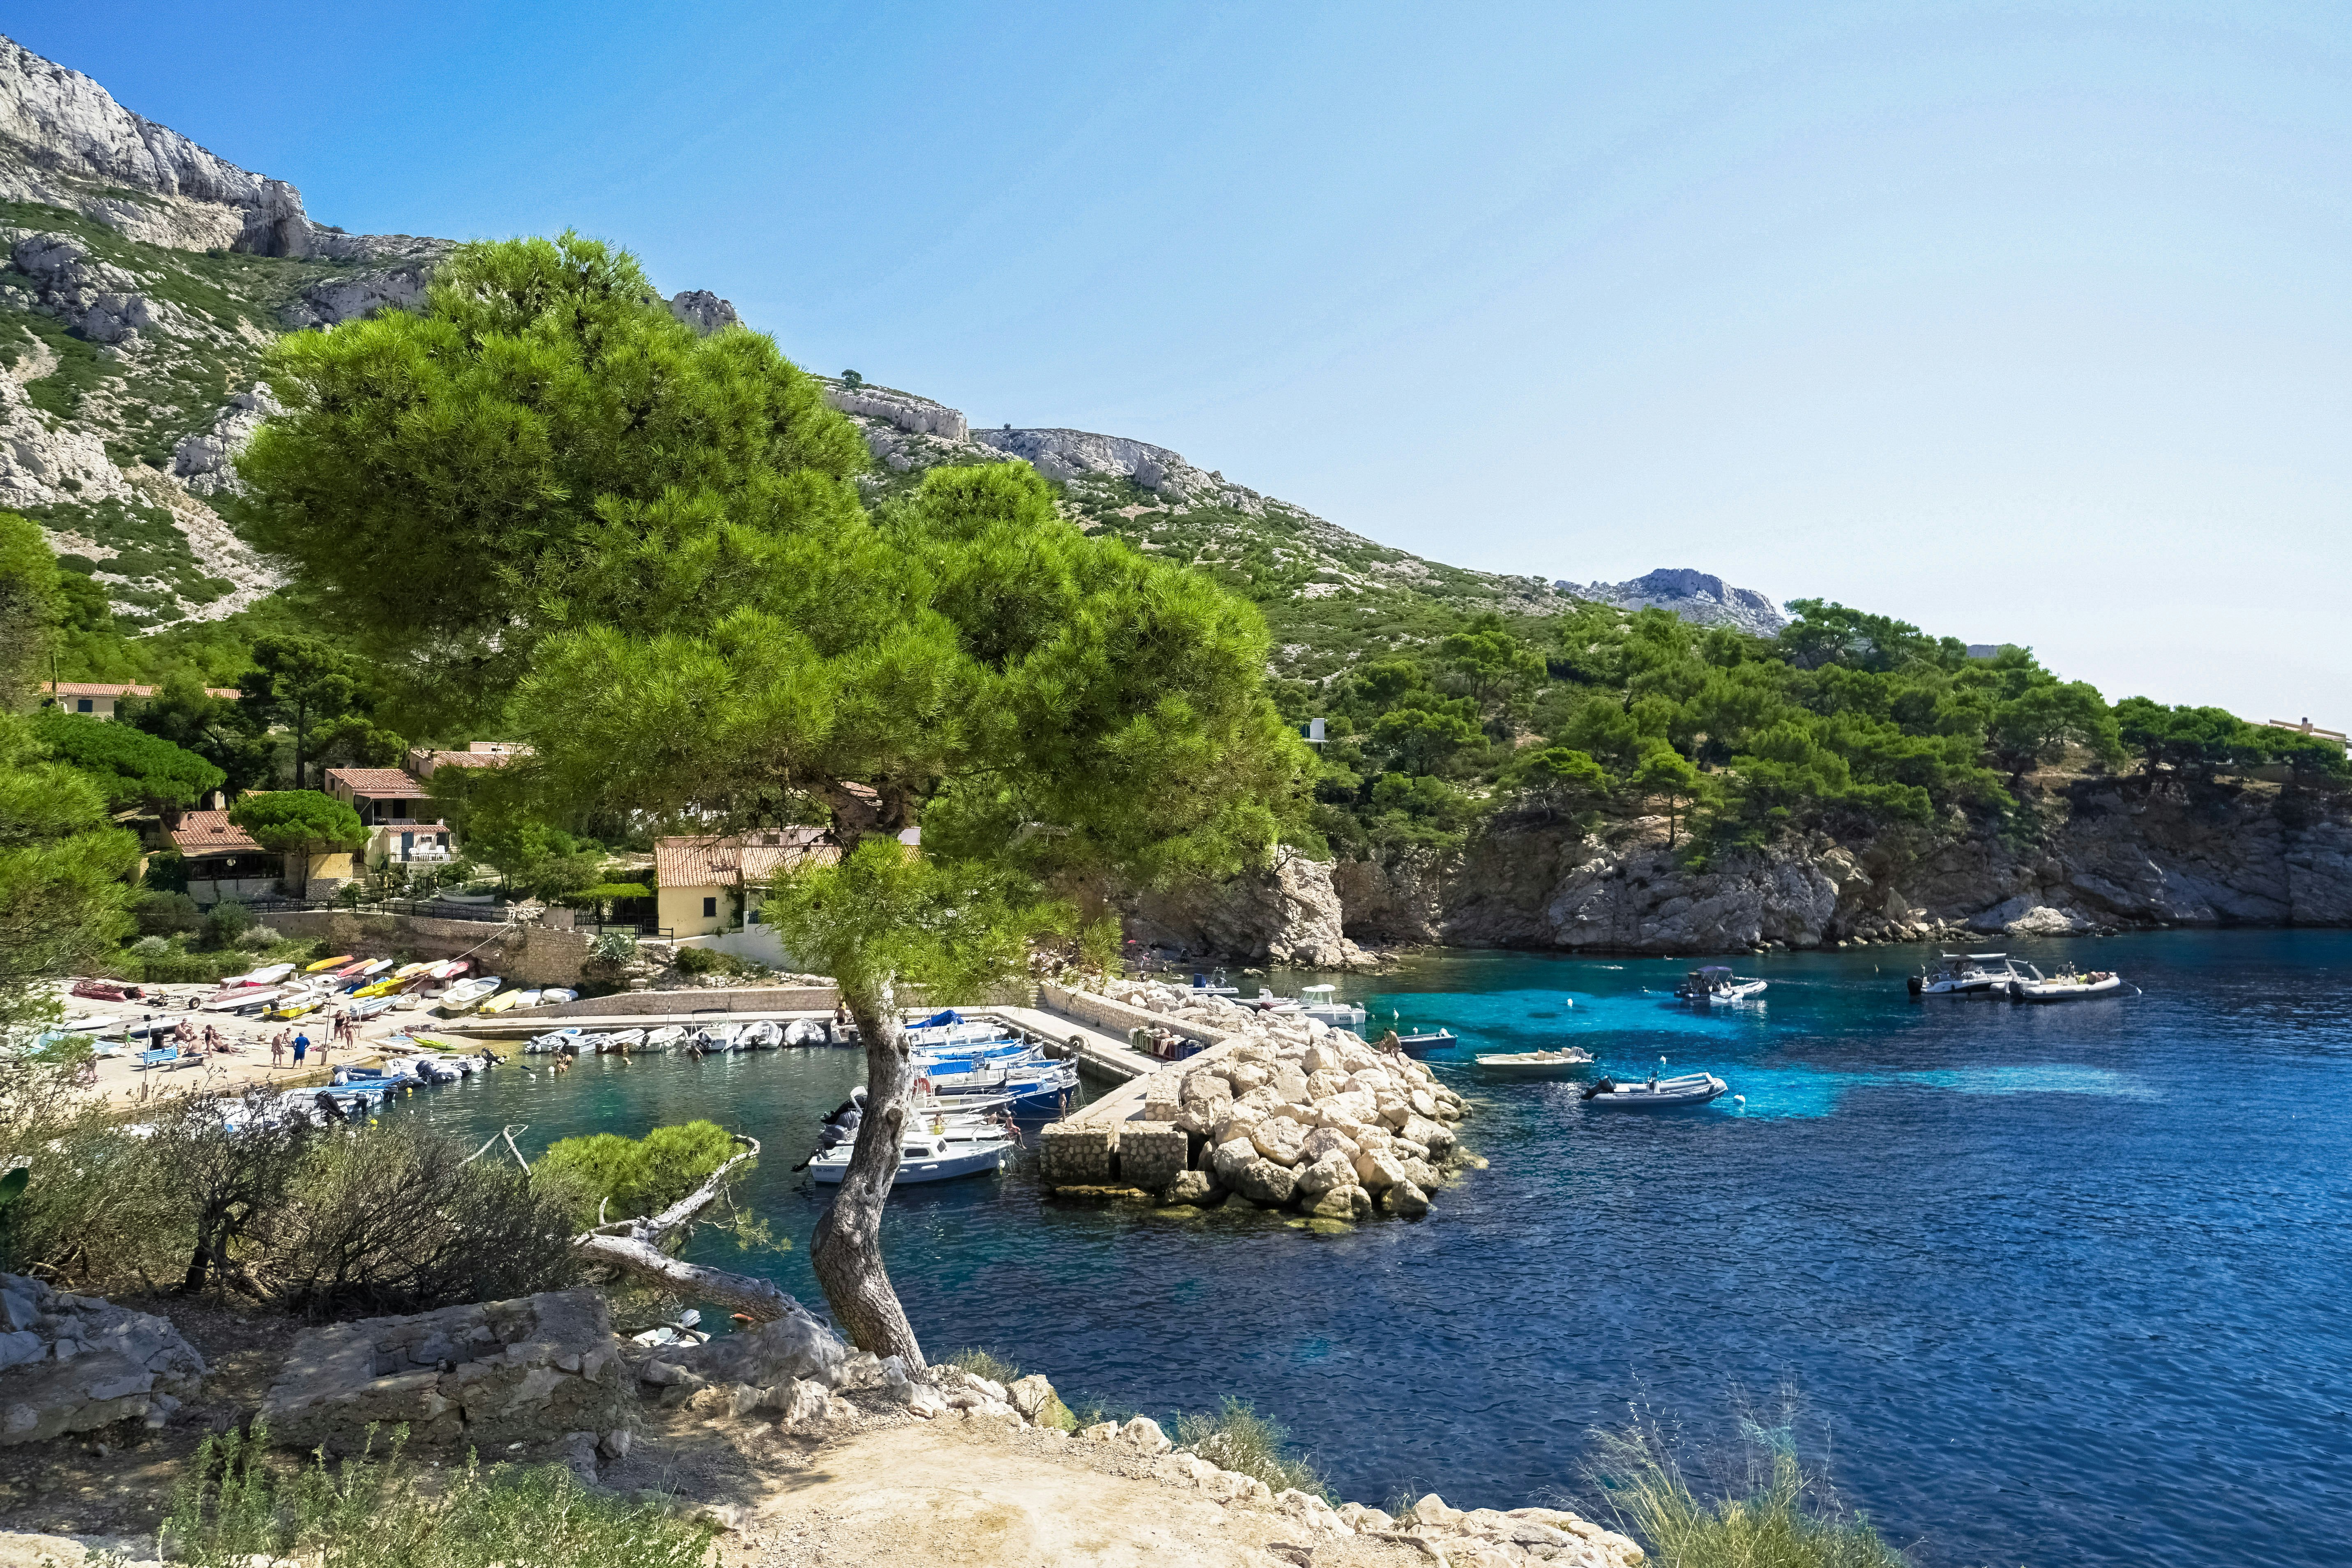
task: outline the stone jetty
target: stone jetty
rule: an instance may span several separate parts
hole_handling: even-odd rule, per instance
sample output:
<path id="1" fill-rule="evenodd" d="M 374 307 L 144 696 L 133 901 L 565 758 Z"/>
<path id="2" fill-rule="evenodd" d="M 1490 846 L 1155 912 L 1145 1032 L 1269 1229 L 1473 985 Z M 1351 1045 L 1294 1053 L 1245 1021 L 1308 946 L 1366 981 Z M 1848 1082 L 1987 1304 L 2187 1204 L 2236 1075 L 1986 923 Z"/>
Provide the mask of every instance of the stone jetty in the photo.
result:
<path id="1" fill-rule="evenodd" d="M 1454 1128 L 1470 1108 L 1418 1060 L 1378 1051 L 1355 1034 L 1297 1014 L 1268 1013 L 1160 983 L 1114 981 L 1098 993 L 1063 993 L 1050 999 L 1058 1009 L 1103 1027 L 1170 1029 L 1201 1043 L 1200 1053 L 1165 1066 L 1044 1131 L 1040 1163 L 1046 1184 L 1063 1191 L 1140 1192 L 1169 1205 L 1209 1207 L 1236 1196 L 1258 1207 L 1293 1209 L 1312 1218 L 1352 1222 L 1381 1214 L 1420 1219 L 1454 1168 L 1474 1161 L 1460 1147 Z"/>

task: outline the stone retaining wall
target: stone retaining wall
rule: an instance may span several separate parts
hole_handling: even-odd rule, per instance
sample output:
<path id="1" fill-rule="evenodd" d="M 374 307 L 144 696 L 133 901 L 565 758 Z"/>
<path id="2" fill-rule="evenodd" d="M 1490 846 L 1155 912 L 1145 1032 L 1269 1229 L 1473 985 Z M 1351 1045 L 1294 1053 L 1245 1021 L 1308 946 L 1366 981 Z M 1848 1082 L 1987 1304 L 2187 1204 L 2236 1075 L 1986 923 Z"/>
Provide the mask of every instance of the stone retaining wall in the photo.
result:
<path id="1" fill-rule="evenodd" d="M 587 933 L 533 924 L 513 925 L 356 910 L 264 910 L 259 920 L 288 937 L 317 939 L 341 952 L 383 953 L 404 952 L 421 961 L 469 957 L 477 973 L 495 973 L 509 981 L 536 985 L 577 985 L 591 947 Z"/>
<path id="2" fill-rule="evenodd" d="M 1093 993 L 1071 991 L 1047 982 L 1038 984 L 1039 1005 L 1123 1037 L 1137 1027 L 1160 1027 L 1213 1047 L 1229 1037 L 1223 1033 L 1124 1004 Z"/>
<path id="3" fill-rule="evenodd" d="M 838 1000 L 833 986 L 770 986 L 668 990 L 619 993 L 534 1008 L 527 1016 L 533 1019 L 588 1016 L 753 1013 L 785 1013 L 830 1014 Z"/>

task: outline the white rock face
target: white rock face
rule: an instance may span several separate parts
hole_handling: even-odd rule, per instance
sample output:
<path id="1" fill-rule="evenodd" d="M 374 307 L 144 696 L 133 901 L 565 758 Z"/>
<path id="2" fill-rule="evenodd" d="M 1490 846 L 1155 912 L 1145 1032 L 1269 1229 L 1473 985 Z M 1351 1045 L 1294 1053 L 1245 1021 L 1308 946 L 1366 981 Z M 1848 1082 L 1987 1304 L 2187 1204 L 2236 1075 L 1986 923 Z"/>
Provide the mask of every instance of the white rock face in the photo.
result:
<path id="1" fill-rule="evenodd" d="M 212 433 L 184 437 L 175 448 L 172 474 L 191 491 L 204 496 L 242 489 L 232 465 L 263 419 L 283 411 L 263 384 L 258 384 L 235 395 L 218 416 Z"/>
<path id="2" fill-rule="evenodd" d="M 424 303 L 432 265 L 428 259 L 390 268 L 331 279 L 304 288 L 299 302 L 286 312 L 287 325 L 297 328 L 332 326 L 344 321 L 365 317 L 385 308 L 410 309 Z"/>
<path id="3" fill-rule="evenodd" d="M 0 507 L 44 506 L 69 500 L 135 500 L 135 495 L 109 458 L 101 437 L 64 424 L 53 428 L 12 376 L 0 376 Z M 36 368 L 30 357 L 17 368 L 21 371 Z"/>
<path id="4" fill-rule="evenodd" d="M 1727 625 L 1761 636 L 1770 636 L 1788 624 L 1788 618 L 1767 595 L 1727 584 L 1721 577 L 1690 569 L 1662 569 L 1622 584 L 1558 582 L 1554 587 L 1576 597 L 1614 605 L 1624 609 L 1662 608 L 1700 626 Z"/>
<path id="5" fill-rule="evenodd" d="M 824 396 L 829 405 L 843 412 L 884 422 L 898 431 L 961 443 L 970 435 L 963 413 L 940 404 L 909 395 L 866 386 L 852 387 L 838 384 L 827 384 Z"/>
<path id="6" fill-rule="evenodd" d="M 1064 481 L 1090 475 L 1131 479 L 1140 486 L 1170 499 L 1191 502 L 1215 501 L 1255 512 L 1264 502 L 1256 493 L 1226 482 L 1219 473 L 1199 470 L 1172 450 L 1133 439 L 1064 428 L 1019 429 L 1008 427 L 973 431 L 972 441 L 1029 462 L 1049 479 Z"/>

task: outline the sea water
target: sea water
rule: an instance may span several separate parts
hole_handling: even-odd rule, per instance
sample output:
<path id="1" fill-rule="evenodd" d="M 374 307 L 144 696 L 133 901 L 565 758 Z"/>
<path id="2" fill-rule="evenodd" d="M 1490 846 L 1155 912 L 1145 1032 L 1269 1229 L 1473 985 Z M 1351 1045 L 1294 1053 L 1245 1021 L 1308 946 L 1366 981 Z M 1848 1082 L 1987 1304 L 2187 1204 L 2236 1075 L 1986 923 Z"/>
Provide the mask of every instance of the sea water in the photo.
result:
<path id="1" fill-rule="evenodd" d="M 1840 1495 L 1926 1565 L 2352 1562 L 2352 933 L 2180 932 L 2011 948 L 2041 963 L 2118 968 L 2142 994 L 2053 1007 L 1907 996 L 1902 980 L 1924 949 L 1739 959 L 1771 984 L 1761 1004 L 1694 1013 L 1671 999 L 1683 962 L 1444 952 L 1342 987 L 1383 1023 L 1451 1026 L 1463 1043 L 1431 1064 L 1476 1105 L 1463 1139 L 1490 1163 L 1439 1195 L 1433 1217 L 1324 1235 L 1234 1206 L 1187 1221 L 1045 1200 L 1026 1159 L 1001 1176 L 897 1192 L 884 1237 L 893 1279 L 929 1352 L 981 1345 L 1120 1412 L 1203 1411 L 1235 1394 L 1280 1419 L 1345 1496 L 1375 1503 L 1433 1489 L 1464 1508 L 1565 1500 L 1591 1511 L 1591 1434 L 1641 1415 L 1684 1432 L 1699 1464 L 1742 1410 L 1776 1423 L 1792 1395 L 1796 1439 L 1831 1471 Z M 688 1256 L 765 1273 L 821 1310 L 804 1246 L 828 1192 L 790 1170 L 861 1072 L 856 1053 L 814 1050 L 705 1059 L 590 1058 L 564 1078 L 512 1068 L 404 1105 L 478 1141 L 513 1121 L 531 1153 L 561 1136 L 709 1117 L 762 1138 L 767 1153 L 740 1195 L 793 1249 L 752 1253 L 707 1232 Z M 1575 1084 L 1485 1083 L 1469 1059 L 1478 1050 L 1580 1045 L 1618 1076 L 1711 1070 L 1734 1091 L 1705 1110 L 1641 1114 L 1591 1110 Z"/>

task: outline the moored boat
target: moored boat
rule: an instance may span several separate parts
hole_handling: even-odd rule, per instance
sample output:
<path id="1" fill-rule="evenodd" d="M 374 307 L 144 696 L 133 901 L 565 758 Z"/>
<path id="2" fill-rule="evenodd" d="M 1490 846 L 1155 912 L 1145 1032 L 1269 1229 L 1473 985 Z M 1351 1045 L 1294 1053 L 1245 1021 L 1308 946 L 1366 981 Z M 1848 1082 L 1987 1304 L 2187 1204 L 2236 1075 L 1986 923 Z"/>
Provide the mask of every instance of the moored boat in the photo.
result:
<path id="1" fill-rule="evenodd" d="M 1913 996 L 1991 996 L 2006 994 L 2011 983 L 2021 977 L 2018 963 L 2002 952 L 1964 953 L 1942 952 L 1935 968 L 1924 968 L 1906 980 L 1908 994 Z"/>
<path id="2" fill-rule="evenodd" d="M 1416 1058 L 1425 1057 L 1433 1051 L 1447 1048 L 1459 1043 L 1458 1038 L 1448 1029 L 1441 1026 L 1433 1030 L 1422 1030 L 1398 1033 L 1396 1044 L 1406 1055 Z"/>
<path id="3" fill-rule="evenodd" d="M 1760 978 L 1736 976 L 1728 966 L 1708 965 L 1689 971 L 1683 984 L 1674 994 L 1685 1002 L 1707 1005 L 1727 1005 L 1754 1000 L 1767 989 L 1768 983 Z"/>
<path id="4" fill-rule="evenodd" d="M 1477 1067 L 1488 1075 L 1507 1079 L 1544 1080 L 1567 1079 L 1594 1060 L 1590 1052 L 1570 1047 L 1566 1049 L 1483 1055 L 1475 1058 Z"/>
<path id="5" fill-rule="evenodd" d="M 2021 966 L 2026 973 L 2010 981 L 2005 994 L 2014 1002 L 2050 1004 L 2118 996 L 2129 988 L 2117 973 L 2099 971 L 2078 974 L 2069 963 L 2057 973 L 2044 978 L 2031 963 Z"/>
<path id="6" fill-rule="evenodd" d="M 899 1167 L 893 1186 L 930 1183 L 992 1173 L 999 1170 L 1013 1143 L 1005 1138 L 963 1141 L 917 1133 L 904 1137 Z M 854 1147 L 854 1140 L 814 1156 L 807 1166 L 813 1177 L 820 1183 L 838 1184 L 845 1176 Z"/>
<path id="7" fill-rule="evenodd" d="M 1727 1092 L 1727 1083 L 1711 1074 L 1703 1072 L 1621 1083 L 1610 1077 L 1604 1077 L 1584 1089 L 1581 1099 L 1595 1109 L 1629 1110 L 1655 1110 L 1704 1105 Z"/>

